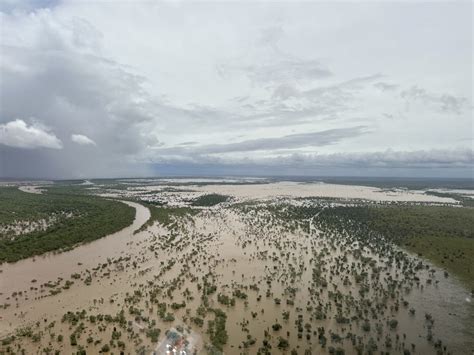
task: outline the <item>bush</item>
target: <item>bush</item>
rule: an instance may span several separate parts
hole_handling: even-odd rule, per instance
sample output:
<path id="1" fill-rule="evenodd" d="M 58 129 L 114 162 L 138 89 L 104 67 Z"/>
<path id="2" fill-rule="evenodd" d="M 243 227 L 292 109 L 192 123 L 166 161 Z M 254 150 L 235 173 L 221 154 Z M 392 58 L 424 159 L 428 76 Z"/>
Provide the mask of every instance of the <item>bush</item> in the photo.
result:
<path id="1" fill-rule="evenodd" d="M 281 337 L 279 337 L 279 341 L 277 347 L 280 349 L 287 349 L 289 347 L 289 343 L 288 340 Z"/>
<path id="2" fill-rule="evenodd" d="M 282 327 L 279 323 L 274 324 L 272 325 L 272 329 L 275 331 L 279 331 Z"/>
<path id="3" fill-rule="evenodd" d="M 100 352 L 102 353 L 106 353 L 110 351 L 110 346 L 108 344 L 104 344 L 101 349 Z"/>

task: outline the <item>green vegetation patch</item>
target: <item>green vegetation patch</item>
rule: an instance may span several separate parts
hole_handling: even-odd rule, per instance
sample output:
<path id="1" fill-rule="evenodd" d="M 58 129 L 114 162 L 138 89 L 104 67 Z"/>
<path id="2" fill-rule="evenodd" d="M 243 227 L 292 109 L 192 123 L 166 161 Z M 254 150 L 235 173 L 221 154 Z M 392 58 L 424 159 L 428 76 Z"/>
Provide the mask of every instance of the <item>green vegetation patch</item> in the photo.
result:
<path id="1" fill-rule="evenodd" d="M 230 197 L 225 195 L 215 194 L 206 194 L 195 199 L 192 203 L 193 206 L 206 206 L 204 207 L 212 206 L 228 201 Z"/>
<path id="2" fill-rule="evenodd" d="M 120 202 L 93 196 L 73 194 L 68 194 L 64 190 L 59 193 L 35 194 L 26 193 L 14 188 L 0 188 L 0 227 L 5 227 L 20 222 L 34 223 L 43 219 L 47 220 L 54 215 L 54 221 L 43 230 L 27 231 L 16 236 L 10 231 L 0 233 L 0 262 L 11 262 L 52 251 L 68 249 L 78 244 L 95 240 L 122 229 L 132 224 L 135 216 L 135 209 Z"/>
<path id="3" fill-rule="evenodd" d="M 437 206 L 425 206 L 378 206 L 344 207 L 338 208 L 340 213 L 345 214 L 348 218 L 358 220 L 368 224 L 371 229 L 381 233 L 398 243 L 403 243 L 407 238 L 416 237 L 449 237 L 474 238 L 474 209 L 468 208 Z"/>
<path id="4" fill-rule="evenodd" d="M 455 274 L 460 278 L 468 283 L 470 287 L 474 287 L 474 209 L 465 207 L 433 206 L 401 206 L 372 206 L 338 207 L 326 209 L 322 215 L 327 219 L 342 217 L 362 223 L 372 230 L 381 234 L 397 244 L 426 258 L 438 265 Z"/>
<path id="5" fill-rule="evenodd" d="M 406 241 L 402 246 L 413 252 L 432 261 L 436 264 L 452 272 L 469 283 L 470 287 L 474 288 L 474 239 L 470 238 L 448 237 L 413 237 Z"/>
<path id="6" fill-rule="evenodd" d="M 224 346 L 228 340 L 228 334 L 226 330 L 226 324 L 227 316 L 225 312 L 219 309 L 210 309 L 215 315 L 214 320 L 208 320 L 208 328 L 207 332 L 209 335 L 210 340 L 212 344 L 217 350 L 222 351 Z"/>

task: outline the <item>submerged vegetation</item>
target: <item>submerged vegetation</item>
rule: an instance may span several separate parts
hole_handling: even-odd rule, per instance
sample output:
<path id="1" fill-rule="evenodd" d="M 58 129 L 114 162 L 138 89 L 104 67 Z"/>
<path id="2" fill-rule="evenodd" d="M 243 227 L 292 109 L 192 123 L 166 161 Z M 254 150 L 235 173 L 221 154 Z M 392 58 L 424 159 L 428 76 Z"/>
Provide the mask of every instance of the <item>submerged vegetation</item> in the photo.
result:
<path id="1" fill-rule="evenodd" d="M 63 250 L 74 246 L 79 243 L 89 242 L 115 232 L 131 224 L 136 213 L 133 208 L 120 202 L 93 196 L 58 193 L 34 194 L 26 193 L 14 188 L 0 188 L 0 262 L 11 262 L 52 251 Z"/>
<path id="2" fill-rule="evenodd" d="M 138 232 L 123 241 L 125 248 L 110 256 L 50 281 L 29 279 L 26 288 L 3 295 L 2 316 L 19 326 L 0 338 L 0 354 L 19 353 L 153 353 L 174 330 L 187 336 L 184 343 L 196 345 L 194 333 L 202 346 L 195 352 L 213 354 L 319 354 L 456 354 L 473 346 L 471 304 L 458 302 L 447 307 L 449 292 L 471 297 L 450 275 L 457 263 L 468 266 L 469 248 L 472 239 L 472 210 L 462 207 L 413 204 L 387 204 L 355 200 L 280 197 L 275 199 L 238 201 L 234 204 L 213 204 L 222 197 L 202 199 L 198 208 L 194 207 L 195 196 L 186 192 L 133 188 L 121 189 L 119 195 L 141 203 L 149 209 L 151 216 Z M 53 313 L 45 319 L 42 309 L 34 319 L 30 305 L 38 300 Z M 435 260 L 438 254 L 446 254 L 440 270 L 424 259 Z M 57 309 L 61 297 L 72 302 L 67 310 Z M 162 206 L 148 202 L 153 198 L 167 202 Z M 400 247 L 421 249 L 415 254 L 408 253 Z M 28 323 L 16 317 L 25 313 Z M 434 309 L 430 303 L 441 300 Z M 73 301 L 82 295 L 82 303 Z"/>
<path id="3" fill-rule="evenodd" d="M 365 227 L 383 236 L 393 242 L 432 261 L 436 264 L 459 276 L 464 281 L 474 288 L 474 209 L 466 207 L 426 206 L 412 206 L 383 205 L 379 206 L 348 206 L 330 208 L 325 210 L 321 217 L 336 223 L 341 219 L 356 221 Z"/>

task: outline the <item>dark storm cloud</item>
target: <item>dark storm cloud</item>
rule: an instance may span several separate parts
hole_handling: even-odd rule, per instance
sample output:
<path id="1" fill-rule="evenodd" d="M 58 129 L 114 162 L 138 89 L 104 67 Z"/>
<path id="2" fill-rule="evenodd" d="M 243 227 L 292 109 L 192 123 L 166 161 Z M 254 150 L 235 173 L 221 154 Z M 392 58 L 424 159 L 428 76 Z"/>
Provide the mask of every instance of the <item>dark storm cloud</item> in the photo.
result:
<path id="1" fill-rule="evenodd" d="M 469 135 L 472 125 L 469 74 L 470 62 L 466 64 L 469 21 L 443 21 L 460 17 L 465 11 L 461 5 L 448 14 L 435 6 L 421 6 L 389 21 L 366 27 L 353 24 L 368 24 L 384 12 L 386 8 L 369 6 L 363 11 L 341 13 L 326 5 L 281 3 L 254 7 L 244 3 L 217 8 L 209 4 L 173 6 L 165 2 L 152 6 L 146 2 L 112 4 L 108 2 L 40 2 L 7 0 L 8 9 L 0 15 L 2 23 L 0 77 L 0 176 L 63 177 L 133 175 L 148 174 L 146 163 L 163 161 L 244 166 L 239 160 L 246 156 L 245 167 L 268 163 L 275 169 L 293 164 L 301 171 L 316 166 L 329 168 L 331 164 L 346 168 L 381 167 L 466 167 L 467 154 L 450 148 L 470 146 Z M 418 15 L 428 13 L 442 24 L 430 27 L 430 36 L 417 30 L 420 25 L 431 26 Z M 395 43 L 387 46 L 386 36 L 396 39 Z M 385 35 L 365 36 L 368 30 Z M 358 148 L 363 154 L 350 153 Z M 397 24 L 409 20 L 403 28 Z M 449 121 L 454 113 L 457 122 Z M 195 26 L 194 20 L 206 26 Z"/>
<path id="2" fill-rule="evenodd" d="M 101 35 L 84 20 L 74 20 L 70 23 L 57 23 L 48 12 L 42 12 L 42 16 L 30 18 L 36 28 L 37 40 L 21 46 L 12 43 L 11 39 L 4 37 L 0 49 L 2 56 L 0 91 L 0 147 L 2 151 L 2 166 L 0 176 L 34 176 L 37 172 L 44 176 L 109 176 L 118 171 L 129 174 L 143 174 L 147 170 L 135 170 L 134 157 L 149 147 L 162 145 L 153 132 L 157 125 L 166 126 L 197 115 L 195 111 L 165 104 L 144 90 L 145 79 L 124 66 L 108 58 L 94 54 L 101 51 Z M 26 152 L 9 148 L 42 147 L 61 148 L 61 152 L 31 150 Z"/>
<path id="3" fill-rule="evenodd" d="M 17 46 L 10 43 L 1 45 L 2 54 L 0 102 L 0 123 L 4 129 L 1 143 L 16 146 L 7 142 L 15 142 L 13 135 L 21 133 L 34 143 L 35 134 L 44 138 L 49 134 L 49 146 L 62 144 L 62 152 L 40 151 L 22 152 L 3 148 L 2 159 L 6 161 L 0 175 L 13 176 L 20 172 L 33 177 L 38 170 L 49 176 L 107 175 L 114 164 L 128 165 L 128 159 L 145 148 L 149 139 L 144 128 L 153 121 L 160 104 L 150 98 L 143 88 L 143 78 L 128 71 L 124 67 L 109 59 L 91 53 L 97 49 L 98 34 L 83 23 L 56 28 L 46 21 L 38 23 L 38 35 L 42 39 L 27 46 Z M 44 133 L 35 126 L 18 126 L 17 122 L 32 121 L 52 129 Z M 44 172 L 33 162 L 47 160 L 48 171 Z"/>

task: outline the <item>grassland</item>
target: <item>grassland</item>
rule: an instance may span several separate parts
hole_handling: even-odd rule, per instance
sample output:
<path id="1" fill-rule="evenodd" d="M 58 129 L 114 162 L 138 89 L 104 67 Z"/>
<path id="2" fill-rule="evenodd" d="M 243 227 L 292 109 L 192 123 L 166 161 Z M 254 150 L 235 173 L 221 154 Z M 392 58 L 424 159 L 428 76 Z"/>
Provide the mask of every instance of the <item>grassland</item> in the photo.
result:
<path id="1" fill-rule="evenodd" d="M 133 208 L 120 202 L 93 196 L 66 193 L 65 189 L 55 192 L 49 192 L 45 194 L 31 194 L 20 191 L 15 188 L 0 188 L 0 226 L 2 230 L 0 237 L 0 262 L 11 262 L 48 252 L 71 248 L 77 244 L 91 241 L 115 232 L 133 223 L 135 213 Z M 34 224 L 43 221 L 44 228 L 21 230 L 21 226 Z"/>

